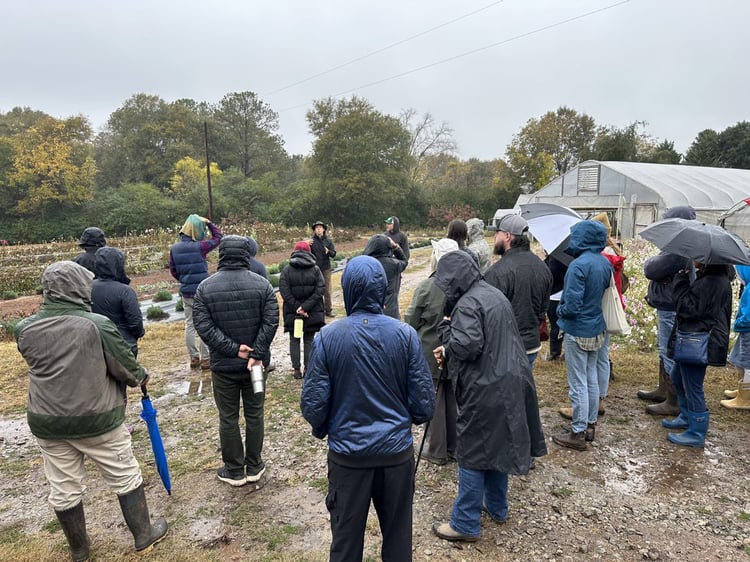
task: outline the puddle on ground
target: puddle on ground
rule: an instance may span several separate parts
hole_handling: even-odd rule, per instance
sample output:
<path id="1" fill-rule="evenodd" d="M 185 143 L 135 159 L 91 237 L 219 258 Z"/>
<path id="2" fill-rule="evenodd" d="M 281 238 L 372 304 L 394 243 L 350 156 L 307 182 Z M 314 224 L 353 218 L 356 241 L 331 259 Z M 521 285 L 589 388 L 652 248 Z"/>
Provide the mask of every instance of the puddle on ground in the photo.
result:
<path id="1" fill-rule="evenodd" d="M 192 380 L 168 383 L 166 386 L 166 392 L 182 396 L 189 395 L 212 395 L 212 380 L 210 374 L 206 377 L 198 380 Z"/>

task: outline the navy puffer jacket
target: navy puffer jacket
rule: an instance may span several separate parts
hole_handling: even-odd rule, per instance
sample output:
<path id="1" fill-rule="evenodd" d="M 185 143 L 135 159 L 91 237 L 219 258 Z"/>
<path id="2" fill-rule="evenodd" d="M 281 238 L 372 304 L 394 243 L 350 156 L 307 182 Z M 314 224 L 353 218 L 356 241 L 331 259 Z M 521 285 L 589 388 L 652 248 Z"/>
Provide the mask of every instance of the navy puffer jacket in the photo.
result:
<path id="1" fill-rule="evenodd" d="M 210 349 L 211 370 L 216 372 L 237 373 L 245 371 L 248 361 L 237 356 L 241 343 L 254 348 L 249 357 L 260 359 L 266 358 L 278 326 L 279 316 L 278 304 L 271 284 L 265 279 L 249 270 L 249 244 L 245 236 L 224 236 L 219 247 L 219 264 L 217 273 L 201 282 L 195 294 L 193 321 L 198 334 Z"/>
<path id="2" fill-rule="evenodd" d="M 279 283 L 279 291 L 283 299 L 283 308 L 284 332 L 292 332 L 297 309 L 301 307 L 309 315 L 304 320 L 304 332 L 317 332 L 325 323 L 324 304 L 323 297 L 325 286 L 323 274 L 316 264 L 316 260 L 312 253 L 302 250 L 297 250 L 292 253 L 289 264 L 281 273 Z"/>
<path id="3" fill-rule="evenodd" d="M 385 274 L 381 265 L 372 258 L 360 255 L 349 262 L 342 277 L 345 305 L 348 316 L 323 328 L 315 339 L 302 390 L 301 413 L 311 425 L 313 435 L 319 438 L 327 437 L 330 451 L 340 463 L 343 457 L 356 466 L 382 466 L 387 460 L 411 452 L 413 443 L 411 425 L 424 423 L 433 417 L 435 394 L 430 371 L 423 354 L 419 338 L 414 328 L 382 314 L 382 306 L 386 288 Z"/>

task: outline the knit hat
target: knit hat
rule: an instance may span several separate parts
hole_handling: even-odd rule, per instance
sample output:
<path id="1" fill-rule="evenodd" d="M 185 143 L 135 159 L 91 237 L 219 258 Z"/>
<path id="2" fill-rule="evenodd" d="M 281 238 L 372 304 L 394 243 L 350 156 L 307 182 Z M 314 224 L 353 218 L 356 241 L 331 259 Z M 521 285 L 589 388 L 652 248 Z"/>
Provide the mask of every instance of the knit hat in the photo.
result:
<path id="1" fill-rule="evenodd" d="M 311 252 L 311 248 L 309 243 L 306 241 L 300 241 L 295 244 L 295 245 L 293 249 L 295 251 L 302 251 Z"/>

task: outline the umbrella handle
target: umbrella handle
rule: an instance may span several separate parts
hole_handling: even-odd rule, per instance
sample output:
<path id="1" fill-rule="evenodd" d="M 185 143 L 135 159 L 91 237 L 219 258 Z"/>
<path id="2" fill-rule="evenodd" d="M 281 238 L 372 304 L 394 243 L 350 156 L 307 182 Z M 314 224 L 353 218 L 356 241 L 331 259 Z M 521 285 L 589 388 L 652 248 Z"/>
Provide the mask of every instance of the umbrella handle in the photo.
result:
<path id="1" fill-rule="evenodd" d="M 144 384 L 145 385 L 141 385 L 141 389 L 143 398 L 146 399 L 149 397 L 148 394 L 146 385 Z"/>

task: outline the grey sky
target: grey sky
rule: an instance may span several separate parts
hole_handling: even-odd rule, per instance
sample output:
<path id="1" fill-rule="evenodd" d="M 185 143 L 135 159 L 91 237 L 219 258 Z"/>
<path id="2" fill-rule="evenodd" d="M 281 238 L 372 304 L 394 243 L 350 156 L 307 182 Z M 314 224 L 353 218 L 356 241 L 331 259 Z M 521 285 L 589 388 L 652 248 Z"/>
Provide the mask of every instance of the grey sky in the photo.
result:
<path id="1" fill-rule="evenodd" d="M 527 120 L 564 105 L 592 116 L 598 124 L 623 127 L 637 120 L 648 121 L 647 132 L 656 138 L 674 140 L 676 149 L 684 153 L 698 132 L 709 127 L 718 131 L 747 118 L 750 77 L 746 36 L 750 4 L 744 0 L 633 0 L 617 6 L 618 0 L 427 0 L 382 0 L 376 3 L 347 0 L 213 0 L 131 0 L 124 2 L 93 0 L 7 2 L 3 9 L 3 31 L 0 37 L 0 112 L 26 105 L 60 118 L 82 113 L 98 128 L 132 94 L 143 92 L 171 101 L 183 98 L 217 103 L 225 93 L 252 90 L 280 114 L 280 132 L 290 153 L 308 154 L 311 142 L 304 116 L 313 100 L 344 92 L 366 98 L 380 111 L 396 115 L 406 107 L 429 113 L 453 127 L 461 158 L 503 158 L 507 145 Z M 363 60 L 271 95 L 263 95 L 477 10 L 482 11 Z M 500 42 L 495 47 L 365 88 L 358 87 Z M 600 9 L 604 11 L 567 23 L 555 24 Z"/>

